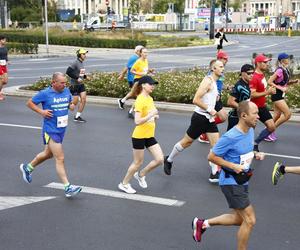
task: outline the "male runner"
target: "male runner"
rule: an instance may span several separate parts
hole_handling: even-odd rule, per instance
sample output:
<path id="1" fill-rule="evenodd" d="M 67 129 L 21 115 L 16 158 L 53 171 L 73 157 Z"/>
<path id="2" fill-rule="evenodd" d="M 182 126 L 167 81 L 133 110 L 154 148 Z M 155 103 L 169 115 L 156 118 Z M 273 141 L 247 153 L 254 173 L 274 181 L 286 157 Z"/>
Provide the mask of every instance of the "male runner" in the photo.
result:
<path id="1" fill-rule="evenodd" d="M 4 100 L 5 98 L 5 97 L 2 91 L 3 86 L 7 84 L 8 80 L 7 70 L 8 56 L 8 51 L 6 47 L 5 47 L 7 40 L 5 36 L 1 35 L 0 36 L 0 101 Z"/>
<path id="2" fill-rule="evenodd" d="M 300 175 L 300 166 L 288 166 L 281 164 L 283 163 L 277 162 L 276 163 L 274 166 L 272 174 L 272 181 L 273 185 L 277 185 L 279 179 L 283 178 L 283 177 L 286 173 L 290 173 Z"/>

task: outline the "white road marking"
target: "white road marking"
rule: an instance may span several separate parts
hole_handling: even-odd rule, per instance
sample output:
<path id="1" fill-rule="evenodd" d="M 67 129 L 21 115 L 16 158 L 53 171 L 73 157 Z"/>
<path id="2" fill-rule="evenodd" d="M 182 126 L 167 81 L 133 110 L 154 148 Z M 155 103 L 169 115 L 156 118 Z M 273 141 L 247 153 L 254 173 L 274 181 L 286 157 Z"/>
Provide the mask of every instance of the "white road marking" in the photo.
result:
<path id="1" fill-rule="evenodd" d="M 42 129 L 41 127 L 31 126 L 26 125 L 12 124 L 4 123 L 0 123 L 0 126 L 14 127 L 25 128 L 36 129 L 40 130 Z"/>
<path id="2" fill-rule="evenodd" d="M 105 196 L 123 199 L 125 199 L 137 201 L 150 203 L 168 206 L 172 206 L 179 207 L 184 205 L 186 201 L 181 201 L 177 200 L 158 197 L 150 196 L 135 194 L 129 194 L 122 192 L 116 191 L 90 187 L 82 186 L 82 193 L 86 193 Z M 62 184 L 53 182 L 54 183 L 48 183 L 50 184 L 43 186 L 45 187 L 57 189 L 64 189 L 64 187 Z"/>
<path id="3" fill-rule="evenodd" d="M 23 196 L 0 196 L 0 210 L 21 206 L 34 203 L 52 199 L 56 198 L 55 196 L 41 197 Z"/>

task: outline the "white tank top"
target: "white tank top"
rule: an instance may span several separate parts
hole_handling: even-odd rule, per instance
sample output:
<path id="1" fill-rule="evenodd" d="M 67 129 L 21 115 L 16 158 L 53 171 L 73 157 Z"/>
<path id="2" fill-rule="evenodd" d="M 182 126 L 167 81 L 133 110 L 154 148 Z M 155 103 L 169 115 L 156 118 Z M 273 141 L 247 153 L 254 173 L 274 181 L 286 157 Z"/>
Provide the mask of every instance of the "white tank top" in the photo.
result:
<path id="1" fill-rule="evenodd" d="M 213 87 L 208 92 L 203 95 L 202 100 L 210 109 L 214 109 L 216 104 L 216 102 L 218 95 L 218 91 L 216 81 L 210 76 L 205 76 L 208 78 L 212 81 L 212 85 Z M 203 109 L 198 106 L 196 106 L 194 110 L 194 112 L 199 113 L 197 114 L 203 115 L 208 119 L 211 121 L 214 121 L 213 116 L 209 114 L 206 110 Z"/>

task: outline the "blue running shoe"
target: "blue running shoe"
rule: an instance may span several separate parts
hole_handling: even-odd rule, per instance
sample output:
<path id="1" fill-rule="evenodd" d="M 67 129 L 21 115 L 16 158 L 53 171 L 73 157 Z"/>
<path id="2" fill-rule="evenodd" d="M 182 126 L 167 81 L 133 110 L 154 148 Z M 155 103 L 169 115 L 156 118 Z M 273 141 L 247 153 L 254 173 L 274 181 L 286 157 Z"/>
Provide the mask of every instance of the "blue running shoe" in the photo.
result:
<path id="1" fill-rule="evenodd" d="M 77 186 L 71 185 L 69 185 L 65 190 L 65 196 L 69 198 L 70 197 L 74 196 L 81 192 L 82 188 Z"/>
<path id="2" fill-rule="evenodd" d="M 24 163 L 20 164 L 20 169 L 22 173 L 23 179 L 26 183 L 31 183 L 32 181 L 32 177 L 31 173 L 27 168 L 27 164 L 22 164 Z"/>

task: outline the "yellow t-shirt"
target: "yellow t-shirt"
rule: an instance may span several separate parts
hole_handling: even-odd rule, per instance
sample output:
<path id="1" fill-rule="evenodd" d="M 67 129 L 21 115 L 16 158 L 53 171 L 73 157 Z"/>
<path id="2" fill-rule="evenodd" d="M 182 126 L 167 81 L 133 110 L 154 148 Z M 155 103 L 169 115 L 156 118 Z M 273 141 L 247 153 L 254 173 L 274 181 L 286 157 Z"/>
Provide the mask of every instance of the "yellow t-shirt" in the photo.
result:
<path id="1" fill-rule="evenodd" d="M 134 64 L 131 69 L 135 70 L 138 73 L 143 73 L 143 75 L 146 75 L 148 72 L 148 60 L 146 59 L 147 60 L 138 59 Z M 137 75 L 135 74 L 134 78 L 137 79 L 141 78 L 143 76 Z"/>
<path id="2" fill-rule="evenodd" d="M 155 124 L 154 117 L 146 122 L 140 125 L 137 125 L 134 130 L 132 136 L 132 138 L 141 139 L 154 137 L 155 131 Z M 152 96 L 145 97 L 144 95 L 140 94 L 137 98 L 135 102 L 135 112 L 140 112 L 142 118 L 146 116 L 147 116 L 150 111 L 155 109 L 155 108 Z"/>

